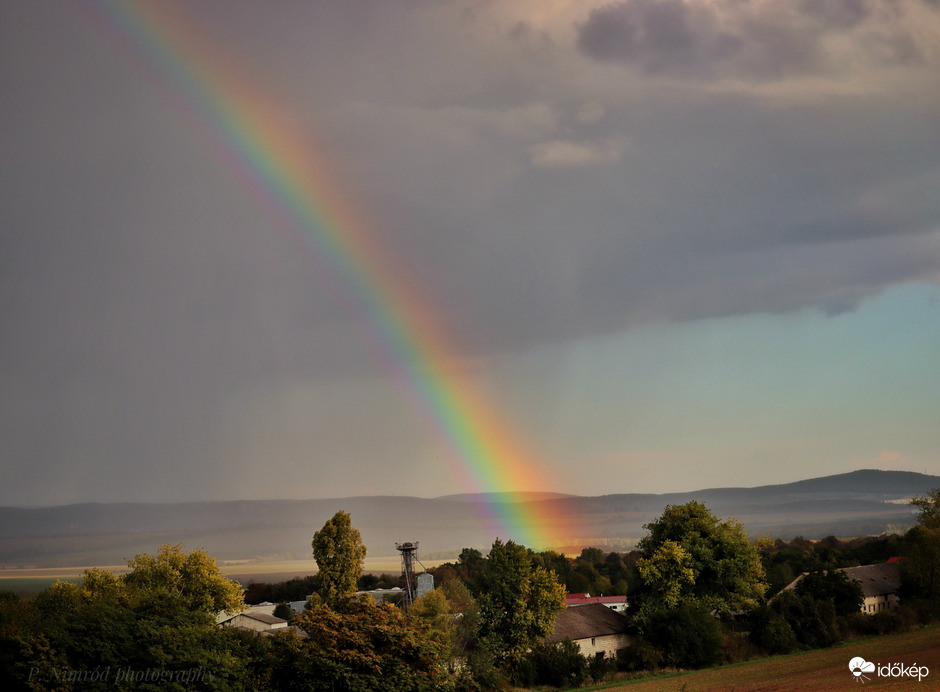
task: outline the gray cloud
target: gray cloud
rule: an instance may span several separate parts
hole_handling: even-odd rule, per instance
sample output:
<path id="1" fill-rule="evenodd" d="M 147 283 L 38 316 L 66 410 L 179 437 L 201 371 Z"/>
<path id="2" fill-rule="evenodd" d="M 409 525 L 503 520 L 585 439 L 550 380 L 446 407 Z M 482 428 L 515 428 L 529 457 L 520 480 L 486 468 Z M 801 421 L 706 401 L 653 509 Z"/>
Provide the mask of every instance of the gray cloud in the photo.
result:
<path id="1" fill-rule="evenodd" d="M 848 61 L 863 61 L 871 65 L 904 64 L 922 55 L 915 37 L 918 18 L 910 3 L 869 0 L 833 0 L 792 3 L 728 0 L 701 4 L 684 0 L 626 0 L 595 9 L 580 27 L 578 45 L 583 54 L 598 60 L 630 64 L 647 73 L 694 77 L 775 80 L 795 76 L 840 74 Z"/>
<path id="2" fill-rule="evenodd" d="M 251 3 L 209 2 L 186 5 L 195 23 L 295 120 L 308 128 L 321 164 L 362 217 L 374 249 L 428 302 L 459 351 L 449 368 L 485 368 L 487 360 L 657 323 L 817 307 L 833 315 L 898 282 L 937 279 L 940 212 L 934 191 L 940 185 L 936 56 L 909 23 L 937 21 L 932 8 L 912 3 L 665 2 L 608 4 L 590 11 L 578 2 L 549 12 L 512 3 L 275 3 L 261 11 Z M 1 452 L 20 467 L 62 469 L 32 478 L 29 492 L 45 500 L 140 493 L 138 466 L 152 468 L 155 497 L 196 491 L 238 457 L 237 472 L 262 484 L 265 454 L 285 453 L 285 469 L 302 474 L 308 449 L 346 462 L 435 457 L 420 446 L 420 427 L 387 384 L 388 357 L 371 317 L 344 273 L 229 156 L 213 122 L 191 107 L 161 71 L 83 17 L 40 0 L 6 9 L 0 28 L 0 210 L 0 315 Z M 248 486 L 227 478 L 218 494 L 248 493 Z"/>

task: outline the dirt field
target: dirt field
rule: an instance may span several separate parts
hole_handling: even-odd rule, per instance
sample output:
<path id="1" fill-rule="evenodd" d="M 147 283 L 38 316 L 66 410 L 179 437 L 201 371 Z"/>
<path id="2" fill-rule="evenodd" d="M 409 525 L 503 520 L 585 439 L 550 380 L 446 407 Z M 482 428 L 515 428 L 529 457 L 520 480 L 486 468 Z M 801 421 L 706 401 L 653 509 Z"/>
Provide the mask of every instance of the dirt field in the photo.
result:
<path id="1" fill-rule="evenodd" d="M 793 690 L 808 690 L 822 692 L 846 690 L 919 690 L 923 692 L 940 689 L 940 626 L 919 631 L 851 642 L 832 649 L 772 658 L 748 663 L 650 680 L 607 686 L 604 690 L 624 690 L 628 692 L 668 692 L 745 691 L 778 692 Z M 901 662 L 906 668 L 914 665 L 927 667 L 930 673 L 920 681 L 915 678 L 878 676 L 879 667 Z M 857 656 L 876 664 L 876 671 L 867 675 L 868 681 L 855 678 L 848 668 L 849 661 Z"/>

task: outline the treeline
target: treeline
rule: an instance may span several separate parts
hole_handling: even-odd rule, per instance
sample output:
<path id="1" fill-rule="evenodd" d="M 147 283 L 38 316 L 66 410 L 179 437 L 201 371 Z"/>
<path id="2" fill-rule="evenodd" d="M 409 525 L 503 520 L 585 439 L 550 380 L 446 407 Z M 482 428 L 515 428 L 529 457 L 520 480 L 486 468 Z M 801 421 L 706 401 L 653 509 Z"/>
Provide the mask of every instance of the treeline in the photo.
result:
<path id="1" fill-rule="evenodd" d="M 0 677 L 10 690 L 135 689 L 326 690 L 448 690 L 468 692 L 540 685 L 567 687 L 664 669 L 694 668 L 794 650 L 829 646 L 849 636 L 908 628 L 940 618 L 940 489 L 913 502 L 919 510 L 917 525 L 905 535 L 853 541 L 749 540 L 738 521 L 718 519 L 700 502 L 668 507 L 645 527 L 649 533 L 626 555 L 588 548 L 575 558 L 497 540 L 486 554 L 467 547 L 454 562 L 433 569 L 438 586 L 406 610 L 353 593 L 359 587 L 389 586 L 392 576 L 362 576 L 365 548 L 347 513 L 339 512 L 313 536 L 312 547 L 319 574 L 278 584 L 249 586 L 250 597 L 276 602 L 301 600 L 314 593 L 301 614 L 288 614 L 292 627 L 270 636 L 217 624 L 219 614 L 244 609 L 243 589 L 220 573 L 213 559 L 202 551 L 187 553 L 179 546 L 162 546 L 156 555 L 137 555 L 124 576 L 90 569 L 79 584 L 59 582 L 35 596 L 0 593 Z M 583 657 L 574 642 L 545 643 L 563 606 L 565 591 L 628 595 L 632 641 L 613 658 Z M 881 561 L 901 555 L 902 609 L 869 615 L 860 614 L 862 591 L 837 568 Z M 794 588 L 782 589 L 804 571 L 809 573 Z"/>
<path id="2" fill-rule="evenodd" d="M 906 549 L 902 535 L 885 535 L 840 540 L 833 535 L 816 541 L 797 536 L 791 540 L 760 538 L 756 542 L 767 584 L 767 596 L 773 596 L 802 573 L 885 562 L 890 558 L 900 556 Z M 638 550 L 623 552 L 605 552 L 599 547 L 584 548 L 578 556 L 570 558 L 553 551 L 533 552 L 533 560 L 553 571 L 569 593 L 589 593 L 593 596 L 628 595 L 637 592 L 640 582 L 636 566 L 644 554 Z M 478 549 L 464 548 L 456 561 L 427 569 L 437 584 L 453 579 L 458 579 L 470 585 L 484 555 Z M 371 586 L 374 575 L 362 575 L 360 589 L 391 588 L 387 586 Z M 400 585 L 397 576 L 382 574 L 382 584 Z"/>
<path id="3" fill-rule="evenodd" d="M 286 581 L 272 583 L 252 581 L 247 584 L 244 597 L 246 604 L 257 604 L 265 602 L 276 603 L 285 603 L 302 601 L 319 590 L 319 575 L 315 574 L 302 577 L 296 577 Z M 364 591 L 379 589 L 390 589 L 401 586 L 401 580 L 400 575 L 393 575 L 385 573 L 378 575 L 367 573 L 361 575 L 357 581 L 357 590 Z"/>

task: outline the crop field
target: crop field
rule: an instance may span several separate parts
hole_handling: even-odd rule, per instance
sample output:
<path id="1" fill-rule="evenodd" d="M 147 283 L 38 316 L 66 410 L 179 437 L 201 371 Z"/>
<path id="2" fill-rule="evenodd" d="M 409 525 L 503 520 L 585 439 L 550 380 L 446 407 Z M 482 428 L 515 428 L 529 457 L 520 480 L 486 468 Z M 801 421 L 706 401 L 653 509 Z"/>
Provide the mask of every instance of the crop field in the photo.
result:
<path id="1" fill-rule="evenodd" d="M 312 558 L 305 560 L 283 561 L 228 560 L 218 562 L 222 572 L 244 584 L 251 582 L 279 582 L 316 573 L 317 567 Z M 58 579 L 75 582 L 79 581 L 87 566 L 73 567 L 6 569 L 0 569 L 0 590 L 11 590 L 17 592 L 40 592 Z M 364 572 L 398 574 L 401 570 L 400 556 L 366 557 L 364 568 Z M 101 567 L 119 574 L 127 571 L 126 565 L 113 565 Z M 425 567 L 437 566 L 445 560 L 436 560 L 421 560 Z"/>
<path id="2" fill-rule="evenodd" d="M 629 692 L 667 692 L 746 691 L 779 692 L 794 690 L 808 690 L 822 692 L 845 690 L 919 690 L 923 692 L 940 689 L 940 626 L 911 632 L 852 641 L 831 649 L 789 655 L 700 671 L 608 685 L 589 689 L 622 690 Z M 929 668 L 929 674 L 920 681 L 916 678 L 879 676 L 878 671 L 894 663 Z M 876 664 L 876 672 L 866 673 L 867 681 L 853 676 L 848 667 L 849 660 L 859 657 Z"/>

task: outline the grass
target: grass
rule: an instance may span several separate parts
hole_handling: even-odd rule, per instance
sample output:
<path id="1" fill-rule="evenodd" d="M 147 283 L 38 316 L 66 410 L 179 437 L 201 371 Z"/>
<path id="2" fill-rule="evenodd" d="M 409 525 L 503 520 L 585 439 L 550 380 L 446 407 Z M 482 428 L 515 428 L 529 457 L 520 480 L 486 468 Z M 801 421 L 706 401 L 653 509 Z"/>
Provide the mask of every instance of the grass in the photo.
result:
<path id="1" fill-rule="evenodd" d="M 578 690 L 624 690 L 628 692 L 666 692 L 749 691 L 782 692 L 788 690 L 832 691 L 845 690 L 928 690 L 940 688 L 940 625 L 910 632 L 849 641 L 833 648 L 774 657 L 692 672 L 664 674 L 635 680 L 612 683 Z M 868 674 L 869 680 L 863 688 L 848 669 L 848 662 L 857 655 L 880 666 L 895 663 L 928 667 L 930 674 L 920 682 L 916 679 L 880 677 L 875 673 Z"/>
<path id="2" fill-rule="evenodd" d="M 35 594 L 41 592 L 58 579 L 75 583 L 81 580 L 76 577 L 25 577 L 23 578 L 8 578 L 0 579 L 0 591 L 12 591 L 16 593 L 23 594 L 30 593 Z"/>

